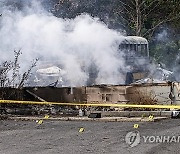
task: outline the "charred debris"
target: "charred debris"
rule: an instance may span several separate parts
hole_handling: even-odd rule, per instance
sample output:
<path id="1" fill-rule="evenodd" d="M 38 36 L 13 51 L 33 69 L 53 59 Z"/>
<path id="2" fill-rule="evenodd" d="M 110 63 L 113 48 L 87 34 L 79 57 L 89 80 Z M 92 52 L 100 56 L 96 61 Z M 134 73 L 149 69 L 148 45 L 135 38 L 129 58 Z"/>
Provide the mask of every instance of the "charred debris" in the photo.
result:
<path id="1" fill-rule="evenodd" d="M 176 105 L 180 103 L 179 95 L 180 83 L 168 82 L 166 83 L 150 83 L 142 84 L 120 85 L 97 85 L 93 86 L 73 87 L 24 87 L 19 89 L 17 88 L 12 88 L 8 87 L 0 88 L 0 96 L 2 100 L 16 100 L 45 102 L 49 102 L 80 103 L 100 103 L 100 104 L 104 103 L 137 104 L 147 104 L 151 105 L 160 104 L 169 105 L 171 104 Z M 59 114 L 63 112 L 70 114 L 78 114 L 79 106 L 73 106 L 73 107 L 58 105 L 40 105 L 6 104 L 1 104 L 1 113 L 34 114 L 42 114 L 44 113 Z M 88 111 L 92 110 L 109 111 L 135 110 L 134 109 L 130 109 L 110 107 L 100 107 L 92 108 L 86 107 L 85 109 Z M 137 109 L 140 110 L 148 110 L 146 109 Z"/>

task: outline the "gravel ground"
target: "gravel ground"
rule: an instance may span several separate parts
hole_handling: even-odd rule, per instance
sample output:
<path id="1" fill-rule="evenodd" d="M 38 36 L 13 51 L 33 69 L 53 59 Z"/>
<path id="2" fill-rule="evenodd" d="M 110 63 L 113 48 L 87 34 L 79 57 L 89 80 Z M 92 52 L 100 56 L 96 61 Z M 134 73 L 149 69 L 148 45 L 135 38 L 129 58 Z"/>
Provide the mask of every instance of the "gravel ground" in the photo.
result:
<path id="1" fill-rule="evenodd" d="M 180 143 L 146 143 L 141 139 L 141 143 L 134 147 L 130 147 L 125 141 L 125 137 L 128 132 L 136 130 L 132 127 L 136 124 L 133 122 L 110 122 L 76 121 L 56 121 L 44 120 L 41 126 L 34 121 L 28 121 L 0 120 L 0 154 L 87 154 L 105 154 L 103 153 L 112 154 L 124 154 L 128 153 L 139 154 L 139 153 L 154 154 L 179 153 L 180 149 Z M 140 135 L 149 136 L 153 135 L 157 136 L 176 136 L 180 135 L 180 120 L 176 119 L 169 119 L 156 122 L 135 122 L 140 125 L 137 129 L 140 133 Z M 82 126 L 86 131 L 80 133 L 79 130 Z"/>

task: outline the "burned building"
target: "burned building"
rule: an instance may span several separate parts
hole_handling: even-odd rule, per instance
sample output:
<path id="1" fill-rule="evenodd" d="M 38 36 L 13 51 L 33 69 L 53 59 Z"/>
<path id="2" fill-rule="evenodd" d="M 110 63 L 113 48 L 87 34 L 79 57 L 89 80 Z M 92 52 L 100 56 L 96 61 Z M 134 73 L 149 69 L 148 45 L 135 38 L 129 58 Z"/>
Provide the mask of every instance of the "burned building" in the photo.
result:
<path id="1" fill-rule="evenodd" d="M 128 104 L 180 104 L 180 95 L 179 97 L 180 89 L 180 84 L 175 82 L 176 83 L 169 82 L 163 83 L 147 83 L 143 84 L 121 85 L 98 85 L 94 86 L 72 87 L 25 87 L 21 89 L 5 88 L 1 88 L 0 91 L 1 95 L 1 99 L 25 100 L 30 101 L 45 101 L 49 102 L 80 103 L 108 103 L 123 104 L 121 103 Z"/>

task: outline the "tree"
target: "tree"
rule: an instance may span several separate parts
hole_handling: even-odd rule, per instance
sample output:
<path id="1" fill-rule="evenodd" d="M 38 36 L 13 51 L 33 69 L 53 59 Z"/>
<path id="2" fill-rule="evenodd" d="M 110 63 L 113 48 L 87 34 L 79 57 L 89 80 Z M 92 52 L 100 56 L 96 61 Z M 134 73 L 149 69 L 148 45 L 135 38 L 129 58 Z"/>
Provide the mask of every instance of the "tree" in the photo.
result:
<path id="1" fill-rule="evenodd" d="M 33 61 L 31 65 L 27 71 L 25 71 L 21 76 L 20 71 L 20 69 L 19 58 L 21 54 L 22 54 L 20 50 L 16 51 L 15 49 L 14 52 L 14 61 L 7 61 L 3 62 L 0 66 L 3 68 L 0 73 L 0 87 L 9 87 L 18 88 L 22 88 L 27 80 L 28 80 L 32 70 L 36 65 L 39 59 L 38 58 L 34 60 Z"/>
<path id="2" fill-rule="evenodd" d="M 163 24 L 168 23 L 173 23 L 180 19 L 180 5 L 179 0 L 120 0 L 116 3 L 118 4 L 115 11 L 122 18 L 125 23 L 125 25 L 129 26 L 131 29 L 131 33 L 134 35 L 141 36 L 149 38 L 151 38 L 157 28 Z"/>

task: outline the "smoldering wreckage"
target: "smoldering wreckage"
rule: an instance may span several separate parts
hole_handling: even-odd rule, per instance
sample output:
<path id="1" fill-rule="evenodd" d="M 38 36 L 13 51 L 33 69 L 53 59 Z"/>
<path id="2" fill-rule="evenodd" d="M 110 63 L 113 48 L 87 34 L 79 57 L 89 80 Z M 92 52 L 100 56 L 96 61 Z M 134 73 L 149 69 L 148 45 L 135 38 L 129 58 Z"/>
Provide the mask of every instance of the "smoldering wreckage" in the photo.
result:
<path id="1" fill-rule="evenodd" d="M 105 84 L 95 85 L 95 79 L 97 75 L 95 71 L 89 72 L 89 80 L 86 86 L 80 86 L 76 87 L 72 86 L 66 87 L 57 85 L 63 80 L 60 76 L 61 70 L 58 66 L 53 66 L 37 70 L 36 80 L 37 83 L 42 79 L 41 83 L 47 80 L 51 82 L 58 78 L 61 81 L 57 81 L 47 86 L 30 86 L 18 88 L 8 87 L 0 87 L 0 99 L 3 100 L 34 101 L 43 102 L 79 103 L 86 104 L 86 103 L 113 104 L 136 104 L 159 105 L 157 104 L 166 105 L 180 105 L 180 83 L 171 80 L 172 78 L 172 72 L 166 70 L 159 67 L 154 74 L 158 74 L 159 78 L 152 78 L 152 74 L 148 69 L 149 58 L 148 41 L 144 38 L 133 36 L 127 36 L 118 47 L 122 50 L 128 51 L 124 58 L 126 59 L 126 65 L 132 66 L 130 72 L 126 72 L 125 79 L 125 84 L 119 85 Z M 2 103 L 4 104 L 0 104 L 0 110 L 1 114 L 29 114 L 33 115 L 36 114 L 40 114 L 71 115 L 79 115 L 80 111 L 98 111 L 112 111 L 135 110 L 128 108 L 106 107 L 87 107 L 56 105 L 38 105 L 16 104 L 6 104 Z M 136 62 L 138 58 L 138 61 L 142 59 L 144 61 L 143 64 L 137 63 Z M 5 68 L 1 67 L 1 72 Z M 140 110 L 148 110 L 146 109 L 137 109 Z"/>

